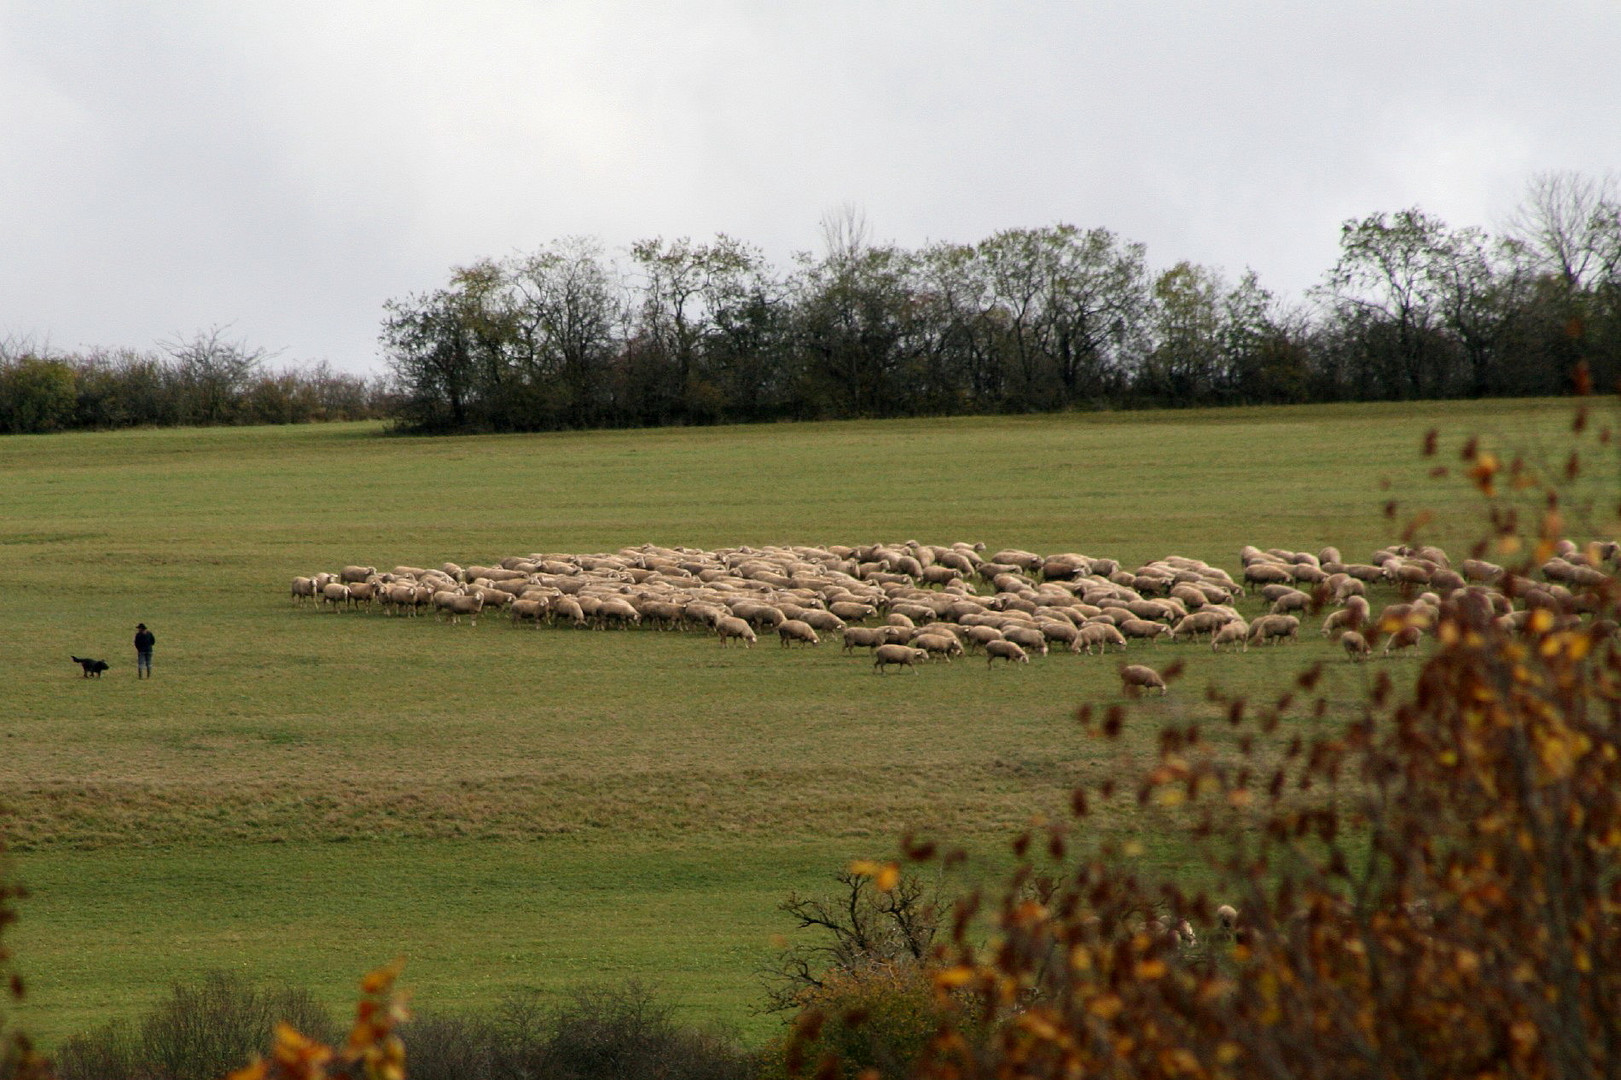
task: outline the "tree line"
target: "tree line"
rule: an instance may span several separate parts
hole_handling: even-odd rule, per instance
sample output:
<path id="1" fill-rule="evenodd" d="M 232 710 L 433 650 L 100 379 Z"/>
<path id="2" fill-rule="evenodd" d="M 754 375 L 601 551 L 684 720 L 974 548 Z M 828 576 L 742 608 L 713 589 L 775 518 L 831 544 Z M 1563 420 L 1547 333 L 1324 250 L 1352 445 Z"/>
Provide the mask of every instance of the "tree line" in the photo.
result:
<path id="1" fill-rule="evenodd" d="M 787 269 L 772 266 L 759 249 L 735 238 L 646 240 L 617 255 L 592 238 L 568 238 L 527 254 L 454 268 L 442 287 L 387 302 L 379 338 L 387 373 L 371 380 L 327 367 L 273 369 L 270 355 L 212 329 L 154 347 L 62 354 L 0 340 L 0 433 L 153 425 L 275 423 L 390 417 L 404 431 L 511 431 L 1143 407 L 1556 395 L 1588 383 L 1609 390 L 1621 376 L 1621 195 L 1615 178 L 1551 172 L 1534 177 L 1521 204 L 1495 234 L 1474 226 L 1454 227 L 1417 207 L 1344 222 L 1336 262 L 1301 302 L 1284 301 L 1247 271 L 1236 279 L 1190 261 L 1151 271 L 1145 248 L 1106 229 L 1069 226 L 1006 229 L 974 244 L 939 242 L 914 250 L 874 241 L 861 213 L 848 208 L 823 219 L 823 254 L 799 254 Z"/>
<path id="2" fill-rule="evenodd" d="M 935 243 L 916 250 L 873 241 L 862 215 L 848 208 L 823 220 L 824 252 L 798 255 L 786 271 L 771 265 L 759 249 L 733 237 L 643 241 L 617 256 L 591 237 L 563 239 L 532 253 L 455 268 L 443 287 L 388 302 L 380 341 L 393 381 L 392 415 L 406 430 L 521 430 L 1043 411 L 1084 408 L 1544 395 L 1568 393 L 1579 365 L 1606 390 L 1621 376 L 1621 197 L 1613 179 L 1554 172 L 1533 178 L 1523 202 L 1498 233 L 1449 224 L 1417 208 L 1345 222 L 1337 260 L 1303 302 L 1286 303 L 1247 272 L 1237 278 L 1186 261 L 1152 272 L 1145 247 L 1105 229 L 1066 225 L 1004 230 L 974 244 Z"/>
<path id="3" fill-rule="evenodd" d="M 228 338 L 221 327 L 160 344 L 152 350 L 121 349 L 62 354 L 21 341 L 0 341 L 0 433 L 37 433 L 71 429 L 106 429 L 141 426 L 272 424 L 379 418 L 392 412 L 386 381 L 338 372 L 323 364 L 300 368 L 274 369 L 266 352 Z"/>

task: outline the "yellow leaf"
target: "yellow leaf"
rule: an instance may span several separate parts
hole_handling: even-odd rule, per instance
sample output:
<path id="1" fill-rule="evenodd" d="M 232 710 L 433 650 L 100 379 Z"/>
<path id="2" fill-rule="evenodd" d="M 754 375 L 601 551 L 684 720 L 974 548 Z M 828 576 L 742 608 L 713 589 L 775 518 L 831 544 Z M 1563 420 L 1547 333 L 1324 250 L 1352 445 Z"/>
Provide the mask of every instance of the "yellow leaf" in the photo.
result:
<path id="1" fill-rule="evenodd" d="M 1105 1020 L 1111 1019 L 1119 1014 L 1123 1008 L 1123 1002 L 1116 994 L 1106 993 L 1095 997 L 1088 1003 L 1088 1011 L 1093 1015 Z"/>
<path id="2" fill-rule="evenodd" d="M 1016 1023 L 1037 1037 L 1050 1042 L 1059 1040 L 1061 1036 L 1061 1030 L 1045 1017 L 1037 1013 L 1029 1012 L 1021 1015 Z"/>
<path id="3" fill-rule="evenodd" d="M 1027 900 L 1018 905 L 1011 916 L 1014 924 L 1023 927 L 1034 926 L 1047 917 L 1048 909 L 1040 903 L 1034 900 Z"/>
<path id="4" fill-rule="evenodd" d="M 367 995 L 378 995 L 388 991 L 403 969 L 403 958 L 399 958 L 388 965 L 374 970 L 362 978 L 361 991 Z"/>
<path id="5" fill-rule="evenodd" d="M 973 968 L 966 966 L 957 966 L 934 973 L 933 980 L 937 987 L 948 989 L 963 986 L 974 980 L 976 974 Z"/>
<path id="6" fill-rule="evenodd" d="M 1242 1048 L 1236 1043 L 1228 1041 L 1219 1044 L 1216 1051 L 1217 1061 L 1223 1065 L 1229 1065 L 1242 1055 Z"/>
<path id="7" fill-rule="evenodd" d="M 1135 969 L 1136 977 L 1141 980 L 1150 981 L 1162 978 L 1168 970 L 1164 961 L 1156 958 L 1142 960 L 1138 962 Z"/>

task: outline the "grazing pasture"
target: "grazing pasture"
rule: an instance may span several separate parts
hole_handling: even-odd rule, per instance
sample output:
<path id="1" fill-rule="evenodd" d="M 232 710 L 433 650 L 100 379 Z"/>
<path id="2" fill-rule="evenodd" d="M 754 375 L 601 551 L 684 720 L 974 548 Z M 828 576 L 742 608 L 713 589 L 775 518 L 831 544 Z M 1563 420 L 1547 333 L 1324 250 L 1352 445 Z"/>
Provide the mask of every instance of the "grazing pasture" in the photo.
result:
<path id="1" fill-rule="evenodd" d="M 503 615 L 460 624 L 294 606 L 290 578 L 342 566 L 487 562 L 527 551 L 605 552 L 643 543 L 698 546 L 965 541 L 1142 562 L 1172 553 L 1201 558 L 1238 576 L 1240 546 L 1339 547 L 1354 559 L 1394 540 L 1412 509 L 1435 513 L 1424 535 L 1460 556 L 1484 526 L 1478 494 L 1419 455 L 1425 430 L 1440 428 L 1443 463 L 1476 431 L 1505 449 L 1561 446 L 1569 402 L 1533 401 L 1163 412 L 418 439 L 384 437 L 374 424 L 73 434 L 0 439 L 0 566 L 5 570 L 5 707 L 0 713 L 0 804 L 19 875 L 32 890 L 15 941 L 32 992 L 19 1019 L 48 1042 L 154 999 L 169 981 L 219 967 L 298 982 L 337 1002 L 360 970 L 402 952 L 420 1005 L 443 1008 L 497 999 L 505 989 L 639 977 L 679 1003 L 686 1018 L 729 1021 L 758 1038 L 777 1022 L 750 1013 L 763 996 L 755 973 L 789 925 L 772 908 L 789 889 L 817 891 L 851 857 L 889 854 L 900 831 L 918 828 L 988 854 L 1035 813 L 1058 812 L 1075 780 L 1121 767 L 1114 753 L 1078 736 L 1075 705 L 1122 701 L 1121 664 L 1185 662 L 1182 678 L 1138 702 L 1139 753 L 1164 717 L 1205 715 L 1204 687 L 1266 695 L 1306 662 L 1326 660 L 1341 699 L 1405 658 L 1356 663 L 1306 619 L 1299 643 L 1216 655 L 1208 646 L 1134 641 L 1125 654 L 1032 656 L 1030 664 L 925 663 L 915 677 L 875 677 L 870 654 L 842 655 L 833 634 L 818 648 L 722 648 L 713 634 L 514 628 Z M 1189 861 L 1124 805 L 1095 821 L 1143 840 L 1146 860 Z M 131 639 L 138 621 L 157 633 L 153 680 L 136 682 Z M 108 658 L 103 677 L 85 680 L 72 655 Z"/>

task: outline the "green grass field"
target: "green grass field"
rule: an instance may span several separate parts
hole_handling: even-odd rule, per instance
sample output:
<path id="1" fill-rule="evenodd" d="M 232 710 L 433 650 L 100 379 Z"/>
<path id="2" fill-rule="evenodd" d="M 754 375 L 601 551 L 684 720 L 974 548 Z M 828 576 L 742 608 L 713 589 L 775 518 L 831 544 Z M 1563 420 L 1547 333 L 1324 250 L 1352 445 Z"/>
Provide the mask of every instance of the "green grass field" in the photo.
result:
<path id="1" fill-rule="evenodd" d="M 1078 735 L 1075 706 L 1119 700 L 1116 658 L 1054 655 L 1013 671 L 967 662 L 884 679 L 836 648 L 725 650 L 699 635 L 517 630 L 493 618 L 472 627 L 297 609 L 286 598 L 290 577 L 348 563 L 472 563 L 530 551 L 606 552 L 625 546 L 965 540 L 1140 561 L 1177 552 L 1237 570 L 1239 546 L 1339 547 L 1364 559 L 1421 506 L 1436 514 L 1425 536 L 1459 550 L 1483 532 L 1482 500 L 1456 476 L 1433 480 L 1419 451 L 1424 431 L 1439 426 L 1447 465 L 1468 433 L 1562 464 L 1570 402 L 1496 402 L 1084 415 L 425 439 L 386 438 L 375 425 L 131 432 L 0 438 L 0 562 L 7 596 L 0 790 L 16 871 L 31 891 L 14 943 L 32 991 L 19 1019 L 47 1043 L 153 1000 L 169 982 L 219 967 L 310 986 L 340 1004 L 363 969 L 402 953 L 420 1007 L 446 1009 L 496 1000 L 505 990 L 637 977 L 679 1004 L 685 1019 L 723 1021 L 760 1040 L 779 1022 L 751 1012 L 762 996 L 756 972 L 789 927 L 773 908 L 789 889 L 820 890 L 849 858 L 892 853 L 899 832 L 914 827 L 988 853 L 1037 812 L 1057 812 L 1074 781 L 1123 769 L 1116 753 Z M 1333 659 L 1332 694 L 1348 701 L 1366 678 L 1309 629 L 1301 646 L 1214 657 L 1207 648 L 1133 646 L 1155 663 L 1182 657 L 1189 670 L 1171 696 L 1141 704 L 1138 750 L 1161 718 L 1202 715 L 1206 684 L 1264 695 L 1312 659 Z M 136 682 L 130 640 L 138 620 L 158 633 L 155 680 Z M 82 681 L 69 653 L 110 659 L 104 679 Z M 1188 854 L 1155 834 L 1144 858 L 1183 864 Z M 1123 808 L 1096 823 L 1104 832 L 1141 826 Z M 1614 467 L 1589 475 L 1592 491 L 1614 492 Z"/>

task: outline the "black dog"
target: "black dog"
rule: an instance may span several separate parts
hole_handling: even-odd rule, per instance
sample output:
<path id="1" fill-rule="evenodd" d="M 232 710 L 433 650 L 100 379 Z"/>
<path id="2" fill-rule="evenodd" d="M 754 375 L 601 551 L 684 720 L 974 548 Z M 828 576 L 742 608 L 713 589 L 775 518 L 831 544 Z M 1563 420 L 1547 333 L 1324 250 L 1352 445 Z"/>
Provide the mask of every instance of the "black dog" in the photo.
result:
<path id="1" fill-rule="evenodd" d="M 94 676 L 99 678 L 102 672 L 109 669 L 110 665 L 102 660 L 82 658 L 72 655 L 71 660 L 80 664 L 83 670 L 82 677 L 87 678 Z"/>

